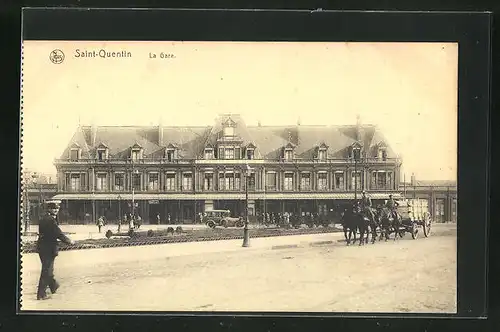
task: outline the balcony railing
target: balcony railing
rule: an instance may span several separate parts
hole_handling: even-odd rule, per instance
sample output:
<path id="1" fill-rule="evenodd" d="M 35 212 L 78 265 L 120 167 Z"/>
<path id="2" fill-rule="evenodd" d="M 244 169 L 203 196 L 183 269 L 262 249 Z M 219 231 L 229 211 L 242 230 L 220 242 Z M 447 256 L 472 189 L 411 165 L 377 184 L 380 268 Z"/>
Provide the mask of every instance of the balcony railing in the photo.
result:
<path id="1" fill-rule="evenodd" d="M 322 160 L 316 159 L 302 159 L 298 158 L 290 160 L 276 159 L 185 159 L 187 158 L 179 159 L 155 158 L 130 159 L 112 158 L 102 160 L 96 159 L 83 159 L 73 160 L 69 159 L 55 159 L 54 164 L 73 164 L 104 165 L 112 164 L 115 165 L 149 165 L 147 164 L 174 165 L 215 164 L 272 164 L 293 165 L 312 164 L 321 165 L 356 164 L 397 164 L 401 163 L 401 159 L 397 158 L 362 158 L 356 161 L 352 158 L 339 158 Z"/>

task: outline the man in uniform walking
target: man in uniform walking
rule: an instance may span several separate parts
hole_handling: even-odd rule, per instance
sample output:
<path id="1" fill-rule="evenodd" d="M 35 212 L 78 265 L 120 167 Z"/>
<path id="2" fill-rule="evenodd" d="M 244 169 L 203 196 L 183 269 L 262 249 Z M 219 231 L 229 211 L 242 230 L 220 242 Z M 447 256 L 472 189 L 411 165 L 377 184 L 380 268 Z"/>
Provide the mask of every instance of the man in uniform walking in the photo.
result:
<path id="1" fill-rule="evenodd" d="M 73 241 L 63 234 L 57 223 L 57 216 L 60 206 L 60 201 L 50 201 L 45 204 L 46 212 L 39 222 L 39 235 L 37 243 L 37 248 L 42 265 L 37 294 L 37 300 L 43 300 L 48 298 L 46 292 L 47 287 L 50 288 L 52 294 L 56 293 L 59 286 L 53 275 L 54 260 L 58 254 L 58 239 L 68 244 L 73 244 Z"/>

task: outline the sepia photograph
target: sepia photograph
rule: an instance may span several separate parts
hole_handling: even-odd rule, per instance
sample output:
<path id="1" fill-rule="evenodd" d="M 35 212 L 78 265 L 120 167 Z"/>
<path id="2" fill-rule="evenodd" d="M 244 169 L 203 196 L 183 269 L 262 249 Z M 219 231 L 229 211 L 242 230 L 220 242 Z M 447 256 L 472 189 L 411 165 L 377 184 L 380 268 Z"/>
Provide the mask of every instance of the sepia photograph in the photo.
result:
<path id="1" fill-rule="evenodd" d="M 430 42 L 349 42 L 39 41 L 23 41 L 21 130 L 20 285 L 20 311 L 206 312 L 381 313 L 457 313 L 457 229 L 458 43 Z"/>

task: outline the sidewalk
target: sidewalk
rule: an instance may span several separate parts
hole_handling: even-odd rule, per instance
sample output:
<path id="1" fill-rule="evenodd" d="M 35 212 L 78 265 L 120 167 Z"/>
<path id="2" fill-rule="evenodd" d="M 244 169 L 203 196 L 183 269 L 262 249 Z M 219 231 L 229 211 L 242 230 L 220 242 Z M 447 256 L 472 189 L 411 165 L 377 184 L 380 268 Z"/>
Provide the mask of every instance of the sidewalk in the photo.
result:
<path id="1" fill-rule="evenodd" d="M 250 247 L 246 248 L 242 247 L 243 239 L 230 240 L 164 244 L 143 246 L 110 248 L 78 250 L 70 251 L 60 251 L 58 261 L 58 268 L 82 266 L 91 266 L 97 264 L 142 261 L 146 256 L 148 260 L 191 255 L 240 251 L 244 252 L 252 250 L 275 250 L 314 245 L 330 245 L 340 239 L 343 234 L 339 233 L 325 233 L 321 234 L 295 235 L 275 237 L 259 238 L 250 238 Z M 39 268 L 39 260 L 38 255 L 32 253 L 28 254 L 22 254 L 23 273 L 27 273 L 33 269 Z"/>
<path id="2" fill-rule="evenodd" d="M 64 225 L 64 224 L 60 226 L 61 230 L 73 240 L 76 241 L 91 239 L 101 239 L 105 238 L 106 231 L 110 229 L 113 233 L 117 233 L 118 229 L 118 224 L 110 224 L 106 225 L 101 228 L 101 233 L 99 233 L 96 225 Z M 184 230 L 207 229 L 209 228 L 204 224 L 178 224 L 172 225 L 163 224 L 159 225 L 155 224 L 143 224 L 138 231 L 146 231 L 151 230 L 155 231 L 160 230 L 165 230 L 169 227 L 176 229 L 179 225 Z M 21 235 L 22 241 L 31 242 L 37 240 L 38 225 L 32 225 L 29 229 L 30 235 L 27 236 Z M 249 225 L 249 229 L 261 228 L 265 228 L 264 226 L 253 224 Z M 125 232 L 128 231 L 128 225 L 122 224 L 121 227 L 121 232 Z"/>
<path id="3" fill-rule="evenodd" d="M 60 225 L 61 230 L 73 240 L 77 241 L 89 239 L 100 239 L 105 238 L 106 231 L 110 230 L 115 234 L 118 230 L 118 224 L 109 224 L 102 227 L 100 234 L 98 231 L 98 227 L 95 225 L 64 225 Z M 204 229 L 208 226 L 201 224 L 183 224 L 169 225 L 163 224 L 159 225 L 151 224 L 143 224 L 138 231 L 146 231 L 150 229 L 155 230 L 165 230 L 169 227 L 177 228 L 180 225 L 183 230 Z M 37 237 L 36 233 L 38 232 L 38 225 L 33 225 L 29 227 L 30 236 L 22 236 L 22 241 L 36 241 Z M 121 231 L 128 231 L 128 224 L 121 224 Z"/>

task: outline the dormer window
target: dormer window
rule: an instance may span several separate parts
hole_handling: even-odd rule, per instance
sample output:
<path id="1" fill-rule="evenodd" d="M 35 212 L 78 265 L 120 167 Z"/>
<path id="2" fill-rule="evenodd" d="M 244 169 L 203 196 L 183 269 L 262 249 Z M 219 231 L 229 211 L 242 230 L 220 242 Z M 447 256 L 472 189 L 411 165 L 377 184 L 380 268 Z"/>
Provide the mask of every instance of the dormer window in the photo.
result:
<path id="1" fill-rule="evenodd" d="M 140 156 L 140 152 L 142 151 L 138 150 L 132 150 L 131 153 L 131 159 L 135 161 L 139 160 L 140 158 L 141 160 Z"/>
<path id="2" fill-rule="evenodd" d="M 109 159 L 108 158 L 108 147 L 103 143 L 101 143 L 97 148 L 96 154 L 97 160 L 101 161 Z"/>
<path id="3" fill-rule="evenodd" d="M 73 143 L 70 148 L 69 153 L 69 159 L 72 161 L 78 161 L 81 157 L 81 150 L 80 146 L 76 143 Z"/>
<path id="4" fill-rule="evenodd" d="M 283 152 L 283 159 L 286 161 L 292 161 L 294 156 L 294 147 L 292 143 L 289 143 L 284 147 Z"/>
<path id="5" fill-rule="evenodd" d="M 325 161 L 327 158 L 327 152 L 328 146 L 324 143 L 323 143 L 318 147 L 317 152 L 317 159 L 321 161 Z"/>
<path id="6" fill-rule="evenodd" d="M 70 154 L 70 160 L 73 161 L 78 161 L 79 157 L 79 150 L 77 149 L 71 149 Z"/>
<path id="7" fill-rule="evenodd" d="M 384 142 L 380 142 L 377 146 L 377 158 L 382 160 L 385 161 L 387 160 L 387 147 L 385 143 Z"/>
<path id="8" fill-rule="evenodd" d="M 247 154 L 247 159 L 250 160 L 254 159 L 254 150 L 252 149 L 248 149 L 246 150 Z"/>
<path id="9" fill-rule="evenodd" d="M 205 148 L 205 150 L 204 159 L 210 160 L 208 159 L 214 159 L 214 149 L 212 148 Z"/>
<path id="10" fill-rule="evenodd" d="M 236 123 L 230 118 L 228 118 L 223 124 L 223 136 L 226 137 L 233 137 L 234 135 L 234 130 L 236 126 Z"/>
<path id="11" fill-rule="evenodd" d="M 167 161 L 171 162 L 172 160 L 173 162 L 174 156 L 174 150 L 170 149 L 166 150 L 166 157 Z"/>
<path id="12" fill-rule="evenodd" d="M 130 156 L 133 161 L 136 161 L 142 159 L 142 155 L 143 149 L 140 145 L 136 143 L 137 144 L 133 144 L 135 145 L 131 147 L 131 156 Z"/>
<path id="13" fill-rule="evenodd" d="M 166 147 L 165 152 L 165 157 L 169 163 L 177 159 L 177 153 L 178 149 L 176 145 L 172 144 L 170 144 Z"/>
<path id="14" fill-rule="evenodd" d="M 360 143 L 359 142 L 355 142 L 351 147 L 349 153 L 349 158 L 353 159 L 357 161 L 360 161 L 361 157 L 361 151 L 362 147 Z"/>
<path id="15" fill-rule="evenodd" d="M 254 159 L 255 155 L 255 144 L 254 146 L 251 142 L 246 148 L 246 159 L 250 160 Z"/>

